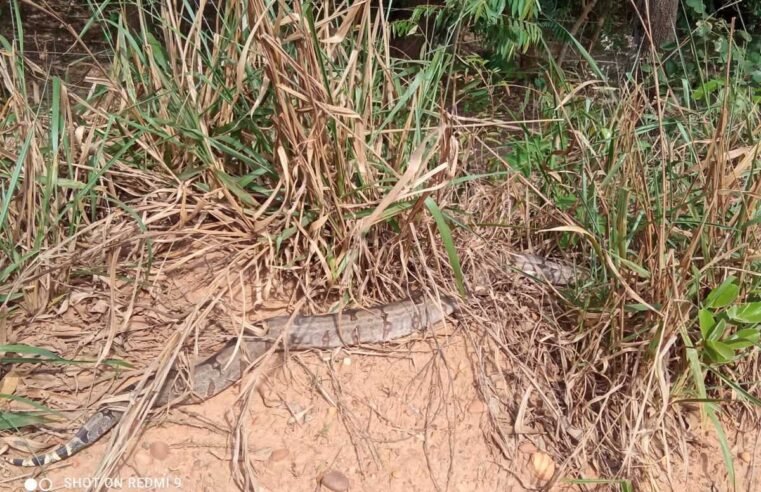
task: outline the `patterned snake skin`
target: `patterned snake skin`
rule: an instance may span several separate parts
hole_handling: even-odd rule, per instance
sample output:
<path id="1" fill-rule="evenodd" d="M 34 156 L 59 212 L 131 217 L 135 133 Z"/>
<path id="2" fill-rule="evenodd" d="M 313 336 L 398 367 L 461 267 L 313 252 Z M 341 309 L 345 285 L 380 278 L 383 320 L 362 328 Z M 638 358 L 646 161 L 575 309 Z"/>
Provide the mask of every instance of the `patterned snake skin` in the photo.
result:
<path id="1" fill-rule="evenodd" d="M 237 340 L 233 339 L 214 355 L 197 365 L 192 372 L 192 397 L 186 403 L 205 400 L 219 393 L 239 380 L 249 361 L 254 361 L 262 355 L 284 334 L 284 343 L 290 350 L 323 349 L 381 343 L 401 338 L 441 321 L 456 310 L 456 301 L 448 296 L 436 301 L 421 297 L 375 308 L 350 310 L 342 313 L 316 316 L 297 316 L 290 323 L 290 316 L 275 317 L 262 322 L 268 333 L 261 339 L 246 339 L 236 351 Z M 15 466 L 41 466 L 57 462 L 69 457 L 98 440 L 119 422 L 124 412 L 106 407 L 95 413 L 67 443 L 48 453 L 28 458 L 4 458 Z M 565 285 L 573 280 L 575 272 L 570 268 L 534 255 L 514 255 L 513 262 L 517 269 L 557 285 Z M 186 393 L 178 373 L 170 372 L 154 403 L 154 407 L 161 407 Z M 125 391 L 134 389 L 135 384 Z"/>
<path id="2" fill-rule="evenodd" d="M 382 343 L 401 338 L 425 327 L 439 322 L 454 311 L 455 301 L 450 298 L 443 298 L 440 303 L 427 299 L 419 298 L 370 309 L 346 311 L 342 313 L 317 316 L 298 316 L 289 324 L 290 316 L 274 317 L 262 323 L 267 330 L 265 338 L 244 340 L 240 348 L 236 350 L 237 339 L 231 340 L 218 352 L 195 367 L 192 374 L 192 401 L 203 401 L 224 390 L 239 380 L 249 361 L 255 361 L 285 332 L 284 343 L 290 350 L 329 349 L 343 346 Z M 40 466 L 50 464 L 67 458 L 93 443 L 115 426 L 120 420 L 124 412 L 112 409 L 102 409 L 95 413 L 66 444 L 46 454 L 29 458 L 11 458 L 6 461 L 17 466 Z M 154 407 L 162 406 L 184 394 L 184 384 L 174 384 L 180 379 L 175 371 L 168 376 L 155 401 Z"/>

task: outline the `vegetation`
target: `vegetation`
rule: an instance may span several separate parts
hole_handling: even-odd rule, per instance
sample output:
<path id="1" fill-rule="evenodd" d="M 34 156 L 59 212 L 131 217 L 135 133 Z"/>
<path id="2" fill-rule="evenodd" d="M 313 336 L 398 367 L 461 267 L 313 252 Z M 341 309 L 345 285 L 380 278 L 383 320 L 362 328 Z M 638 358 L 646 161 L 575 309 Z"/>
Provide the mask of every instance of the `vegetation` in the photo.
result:
<path id="1" fill-rule="evenodd" d="M 578 265 L 581 274 L 575 286 L 557 292 L 563 308 L 540 338 L 521 334 L 495 319 L 488 332 L 495 347 L 515 347 L 515 359 L 565 375 L 545 386 L 558 413 L 548 425 L 586 431 L 557 441 L 554 452 L 565 457 L 580 446 L 605 476 L 623 485 L 644 479 L 649 450 L 641 441 L 642 429 L 675 428 L 675 417 L 696 402 L 714 426 L 731 481 L 734 464 L 725 429 L 736 414 L 758 411 L 758 353 L 761 324 L 761 169 L 761 112 L 760 3 L 747 1 L 744 27 L 717 16 L 713 2 L 684 1 L 676 43 L 632 53 L 621 85 L 607 79 L 594 45 L 601 34 L 613 40 L 620 27 L 603 18 L 601 33 L 574 27 L 560 15 L 579 15 L 585 1 L 564 9 L 533 0 L 443 2 L 437 6 L 412 6 L 407 17 L 388 23 L 365 3 L 322 4 L 233 0 L 202 29 L 202 15 L 189 5 L 144 12 L 137 30 L 94 2 L 92 22 L 111 27 L 104 33 L 115 55 L 101 82 L 82 95 L 56 76 L 48 81 L 49 102 L 34 106 L 18 40 L 0 37 L 0 299 L 3 318 L 12 322 L 59 309 L 74 286 L 97 278 L 125 282 L 127 299 L 157 280 L 157 270 L 221 250 L 231 257 L 228 272 L 272 285 L 293 282 L 298 297 L 308 296 L 312 309 L 402 295 L 412 283 L 466 295 L 483 258 L 473 258 L 467 247 L 475 238 L 488 239 L 493 249 L 528 249 Z M 387 50 L 392 37 L 420 34 L 419 21 L 436 22 L 436 41 L 416 59 L 395 58 Z M 466 32 L 483 38 L 487 49 L 468 54 L 458 50 Z M 581 63 L 557 64 L 557 41 L 569 44 Z M 38 422 L 38 413 L 27 413 L 3 417 L 12 428 Z M 531 76 L 514 85 L 517 64 L 529 58 Z M 204 303 L 225 290 L 227 280 L 221 273 Z M 491 295 L 498 313 L 508 309 L 503 296 Z M 499 368 L 504 351 L 483 356 Z M 502 397 L 497 388 L 483 383 L 482 393 Z M 605 11 L 588 10 L 590 21 Z"/>

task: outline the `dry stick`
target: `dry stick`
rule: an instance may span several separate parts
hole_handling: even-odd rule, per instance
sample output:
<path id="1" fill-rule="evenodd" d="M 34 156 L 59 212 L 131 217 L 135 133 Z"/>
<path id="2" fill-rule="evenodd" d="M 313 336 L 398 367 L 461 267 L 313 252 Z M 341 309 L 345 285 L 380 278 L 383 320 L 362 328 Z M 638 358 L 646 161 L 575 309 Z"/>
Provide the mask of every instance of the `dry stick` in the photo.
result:
<path id="1" fill-rule="evenodd" d="M 656 107 L 658 118 L 658 124 L 662 155 L 661 162 L 661 182 L 663 185 L 661 192 L 661 205 L 660 230 L 658 241 L 658 274 L 654 277 L 662 283 L 663 279 L 662 276 L 665 269 L 666 242 L 667 206 L 667 197 L 670 195 L 666 171 L 669 149 L 667 137 L 663 123 L 664 119 L 664 110 L 659 92 L 660 84 L 659 74 L 662 63 L 658 63 L 659 57 L 650 30 L 651 22 L 650 2 L 645 2 L 650 52 L 655 68 L 653 72 L 654 83 L 656 88 Z"/>
<path id="2" fill-rule="evenodd" d="M 202 299 L 185 319 L 185 327 L 179 335 L 175 337 L 175 344 L 169 343 L 165 352 L 163 365 L 158 358 L 156 365 L 160 366 L 149 386 L 152 394 L 146 394 L 139 403 L 130 405 L 116 430 L 112 439 L 112 451 L 100 464 L 94 476 L 98 478 L 104 477 L 113 472 L 117 464 L 118 459 L 126 449 L 129 441 L 125 442 L 127 429 L 136 422 L 139 427 L 145 419 L 158 395 L 158 390 L 164 384 L 169 373 L 182 349 L 183 343 L 201 320 L 205 319 L 224 294 L 224 290 L 214 296 L 210 293 Z M 133 394 L 138 394 L 145 387 L 152 373 L 148 370 Z M 212 292 L 222 284 L 222 273 L 212 283 L 209 291 Z M 101 490 L 104 482 L 103 480 L 96 480 L 97 484 L 89 490 Z M 236 263 L 232 261 L 227 270 L 233 268 Z"/>
<path id="3" fill-rule="evenodd" d="M 503 446 L 507 439 L 489 405 L 490 398 L 487 398 L 487 392 L 496 393 L 488 379 L 483 347 L 482 345 L 477 344 L 473 336 L 475 330 L 469 329 L 464 329 L 463 331 L 467 340 L 470 342 L 477 355 L 477 363 L 478 373 L 477 381 L 479 391 L 483 400 L 486 405 L 487 412 L 495 433 L 498 434 L 500 439 L 493 438 L 495 442 L 499 447 L 502 454 L 506 459 L 510 458 L 508 450 Z M 465 308 L 470 318 L 480 325 L 479 321 L 484 320 L 484 324 L 489 318 L 480 317 L 478 320 L 470 308 Z M 499 360 L 495 358 L 492 362 L 497 368 L 497 374 L 503 375 L 507 372 L 503 369 Z M 485 311 L 485 308 L 481 307 L 481 312 Z M 493 316 L 489 317 L 493 320 Z"/>
<path id="4" fill-rule="evenodd" d="M 669 340 L 665 340 L 666 330 L 662 328 L 659 332 L 658 342 L 654 352 L 659 355 L 662 353 L 661 357 L 656 357 L 656 362 L 649 367 L 647 379 L 645 383 L 645 392 L 640 410 L 637 415 L 635 423 L 631 430 L 629 438 L 629 444 L 626 449 L 621 467 L 628 466 L 631 459 L 634 446 L 645 417 L 645 410 L 648 408 L 646 402 L 648 402 L 653 391 L 653 380 L 660 365 L 658 361 L 668 355 L 668 349 L 675 343 L 676 339 L 674 335 L 669 334 Z M 669 325 L 671 314 L 671 308 L 672 303 L 668 303 L 665 307 L 664 317 L 660 322 L 664 327 Z M 661 417 L 668 405 L 663 405 Z M 667 397 L 664 393 L 664 398 L 667 402 Z"/>
<path id="5" fill-rule="evenodd" d="M 107 328 L 108 332 L 105 343 L 104 343 L 95 365 L 98 366 L 108 355 L 111 349 L 112 344 L 117 332 L 116 307 L 116 278 L 117 262 L 121 251 L 121 247 L 117 247 L 112 251 L 109 269 L 109 298 L 110 302 L 108 324 Z M 128 318 L 125 315 L 125 322 Z"/>
<path id="6" fill-rule="evenodd" d="M 423 445 L 424 455 L 429 473 L 429 478 L 437 491 L 441 489 L 435 476 L 428 446 L 428 434 L 429 422 L 432 420 L 430 416 L 433 398 L 432 390 L 437 357 L 441 353 L 437 350 L 428 360 L 420 370 L 414 376 L 407 386 L 410 387 L 415 380 L 420 381 L 415 388 L 415 393 L 419 394 L 421 386 L 424 384 L 424 375 L 431 374 L 427 379 L 429 381 L 428 390 L 428 397 L 425 414 L 425 420 L 423 438 Z M 450 460 L 450 469 L 452 465 L 452 460 Z"/>
<path id="7" fill-rule="evenodd" d="M 287 327 L 277 341 L 271 345 L 267 351 L 257 360 L 251 361 L 249 367 L 242 372 L 241 381 L 244 381 L 242 391 L 236 401 L 240 402 L 240 409 L 235 415 L 233 455 L 232 459 L 234 480 L 246 490 L 250 487 L 257 492 L 260 487 L 256 479 L 255 473 L 248 458 L 250 448 L 247 444 L 246 419 L 250 412 L 252 394 L 261 375 L 263 365 L 258 363 L 269 359 L 287 334 Z M 291 316 L 291 322 L 300 310 L 301 303 Z M 245 382 L 245 374 L 251 370 L 251 377 Z M 240 469 L 241 451 L 242 451 L 243 470 Z M 245 310 L 241 319 L 245 319 Z M 242 338 L 242 333 L 239 338 L 239 343 Z"/>
<path id="8" fill-rule="evenodd" d="M 158 390 L 164 382 L 182 348 L 183 342 L 195 326 L 195 322 L 209 314 L 221 294 L 214 301 L 209 303 L 198 318 L 195 317 L 200 313 L 202 304 L 200 304 L 186 317 L 185 328 L 182 333 L 174 337 L 174 345 L 170 342 L 160 358 L 152 366 L 159 366 L 153 381 L 149 383 L 151 371 L 146 371 L 145 375 L 133 394 L 138 394 L 148 385 L 149 391 L 137 402 L 133 402 L 127 409 L 119 424 L 115 429 L 111 440 L 110 451 L 100 463 L 94 474 L 96 484 L 90 487 L 88 491 L 101 491 L 105 485 L 103 478 L 113 473 L 120 458 L 132 441 L 134 446 L 134 434 L 130 435 L 131 427 L 142 425 L 151 409 L 158 394 Z"/>
<path id="9" fill-rule="evenodd" d="M 344 400 L 343 396 L 344 392 L 340 381 L 337 377 L 331 365 L 328 366 L 332 384 L 335 392 L 335 398 L 330 397 L 319 382 L 315 374 L 297 357 L 294 359 L 310 377 L 310 381 L 330 404 L 336 407 L 340 416 L 342 422 L 352 444 L 355 456 L 361 475 L 365 478 L 367 474 L 360 450 L 360 443 L 364 443 L 374 462 L 378 464 L 382 462 L 381 456 L 376 447 L 368 432 L 360 430 L 360 427 L 355 416 L 343 402 Z M 357 437 L 361 435 L 362 441 Z"/>
<path id="10" fill-rule="evenodd" d="M 428 363 L 417 375 L 421 375 L 429 367 L 430 373 L 428 392 L 428 397 L 425 414 L 425 421 L 423 437 L 424 454 L 430 478 L 436 490 L 442 490 L 436 478 L 431 458 L 429 445 L 430 439 L 429 424 L 436 416 L 438 409 L 434 409 L 433 406 L 436 376 L 441 377 L 437 362 L 440 358 L 447 372 L 450 389 L 453 385 L 453 379 L 442 349 L 438 342 L 437 337 L 432 337 L 432 341 L 435 345 L 436 349 Z M 448 437 L 449 459 L 445 489 L 448 491 L 454 469 L 454 456 L 455 452 L 454 425 L 447 411 L 448 406 L 444 401 L 445 395 L 440 380 L 439 385 L 441 403 L 444 403 L 444 409 L 448 425 Z M 413 233 L 412 237 L 423 262 L 425 262 L 425 257 L 422 253 L 417 236 L 414 232 L 414 225 L 410 224 Z M 426 274 L 433 279 L 430 269 L 425 269 Z M 435 279 L 431 285 L 436 285 Z"/>
<path id="11" fill-rule="evenodd" d="M 584 449 L 584 445 L 592 436 L 595 424 L 584 436 L 580 441 L 573 453 L 565 459 L 551 479 L 541 490 L 547 490 L 559 479 L 564 469 L 577 453 Z M 540 488 L 531 488 L 526 486 L 518 475 L 498 462 L 493 462 L 502 469 L 514 476 L 525 489 L 530 490 L 540 490 Z M 491 340 L 499 346 L 503 346 L 501 339 L 491 330 L 487 330 Z M 474 348 L 478 346 L 472 336 L 471 330 L 465 330 L 466 336 Z M 510 460 L 509 453 L 502 446 L 502 442 L 497 442 L 505 458 Z M 611 389 L 605 397 L 605 402 L 607 402 L 608 398 L 622 386 L 620 385 Z M 483 378 L 485 373 L 483 358 L 479 356 L 481 370 L 480 372 Z M 500 425 L 495 421 L 493 425 L 498 433 L 502 434 Z M 488 412 L 491 420 L 495 419 L 491 412 L 491 408 L 487 405 Z M 597 417 L 598 423 L 602 416 L 602 412 L 598 412 Z M 544 394 L 541 390 L 540 394 Z"/>
<path id="12" fill-rule="evenodd" d="M 268 360 L 275 351 L 279 344 L 275 343 L 256 361 L 252 361 L 248 369 L 244 373 L 251 370 L 251 374 L 236 402 L 241 402 L 234 418 L 232 463 L 233 467 L 233 479 L 245 490 L 251 488 L 256 492 L 260 490 L 249 456 L 250 449 L 247 443 L 247 418 L 250 414 L 252 394 L 261 375 L 263 365 L 256 362 Z M 243 464 L 243 470 L 241 470 L 241 460 Z"/>
<path id="13" fill-rule="evenodd" d="M 753 485 L 757 483 L 753 478 L 756 470 L 756 466 L 755 465 L 757 460 L 756 457 L 760 455 L 755 451 L 759 449 L 759 442 L 761 439 L 761 432 L 755 432 L 755 440 L 753 449 L 751 453 L 751 461 L 749 464 L 749 469 L 746 478 L 748 486 L 748 492 L 752 492 Z"/>
<path id="14" fill-rule="evenodd" d="M 603 33 L 605 26 L 605 16 L 600 16 L 597 21 L 596 26 L 587 49 L 590 54 L 596 46 L 601 34 Z M 616 66 L 617 73 L 621 69 L 617 61 L 615 66 Z"/>
<path id="15" fill-rule="evenodd" d="M 92 223 L 55 246 L 43 252 L 33 259 L 24 272 L 30 272 L 20 274 L 10 287 L 9 291 L 16 291 L 24 284 L 45 276 L 63 267 L 68 267 L 74 265 L 76 261 L 108 248 L 120 246 L 131 242 L 146 239 L 160 238 L 164 236 L 176 236 L 180 238 L 184 236 L 191 236 L 200 234 L 209 235 L 216 235 L 227 237 L 226 245 L 232 245 L 238 243 L 250 241 L 250 237 L 231 237 L 229 232 L 200 231 L 196 229 L 187 229 L 183 231 L 157 231 L 135 234 L 135 228 L 131 228 L 115 236 L 108 238 L 105 243 L 101 243 L 75 255 L 69 255 L 69 259 L 60 262 L 55 266 L 42 269 L 37 273 L 32 273 L 35 269 L 48 261 L 61 251 L 65 251 L 66 247 L 81 237 L 103 226 L 112 219 L 108 217 L 97 222 Z M 8 296 L 4 302 L 0 304 L 0 308 L 6 307 L 12 298 Z M 151 221 L 143 221 L 147 226 Z M 200 251 L 192 254 L 199 255 Z M 211 248 L 223 246 L 219 245 Z"/>
<path id="16" fill-rule="evenodd" d="M 430 425 L 439 412 L 433 408 L 434 402 L 436 383 L 436 376 L 439 372 L 437 363 L 439 352 L 432 356 L 431 369 L 428 390 L 428 397 L 425 412 L 425 420 L 423 432 L 423 449 L 430 478 L 436 490 L 440 491 L 442 490 L 437 479 L 434 471 L 430 453 Z M 450 459 L 446 486 L 448 489 L 449 481 L 449 476 L 451 475 L 452 463 Z M 443 391 L 440 387 L 440 393 L 439 398 L 444 398 Z M 450 446 L 450 458 L 453 453 Z M 451 429 L 449 432 L 451 436 Z"/>
<path id="17" fill-rule="evenodd" d="M 558 482 L 563 475 L 569 464 L 572 460 L 585 451 L 588 441 L 593 438 L 599 439 L 598 431 L 598 427 L 613 394 L 623 387 L 623 383 L 613 387 L 605 395 L 597 398 L 602 400 L 599 411 L 595 412 L 596 416 L 590 427 L 577 442 L 572 451 L 558 466 L 556 471 L 543 488 L 545 490 L 551 490 L 554 485 Z M 582 465 L 589 463 L 583 457 L 581 460 Z"/>
<path id="18" fill-rule="evenodd" d="M 557 209 L 554 202 L 545 195 L 532 183 L 520 173 L 516 172 L 512 174 L 513 179 L 516 179 L 522 183 L 529 190 L 542 200 L 543 204 L 550 206 L 553 214 L 565 222 L 569 225 L 575 225 L 579 227 L 574 219 L 566 213 Z M 511 167 L 503 157 L 499 155 L 496 151 L 486 144 L 483 140 L 476 136 L 475 138 L 483 145 L 492 156 L 499 160 L 507 169 L 511 169 Z"/>
<path id="19" fill-rule="evenodd" d="M 455 453 L 456 444 L 455 433 L 456 426 L 447 411 L 448 405 L 444 407 L 448 425 L 448 437 L 449 459 L 447 473 L 446 490 L 448 490 L 451 483 L 454 471 Z M 432 340 L 436 347 L 436 351 L 434 355 L 440 357 L 445 368 L 448 379 L 450 394 L 454 394 L 454 378 L 452 377 L 451 370 L 445 356 L 442 348 L 437 337 L 433 337 Z M 415 224 L 409 223 L 409 229 L 419 256 L 421 264 L 425 265 L 427 256 L 423 251 L 422 246 L 415 231 Z M 431 269 L 427 268 L 424 270 L 429 279 L 429 284 L 434 286 L 439 285 Z M 430 244 L 435 244 L 434 234 L 432 228 L 428 227 Z M 434 259 L 440 267 L 440 257 L 435 254 Z M 424 445 L 427 446 L 428 440 L 428 434 L 426 431 Z M 426 451 L 426 461 L 430 460 Z M 441 297 L 440 293 L 437 293 L 439 300 Z"/>

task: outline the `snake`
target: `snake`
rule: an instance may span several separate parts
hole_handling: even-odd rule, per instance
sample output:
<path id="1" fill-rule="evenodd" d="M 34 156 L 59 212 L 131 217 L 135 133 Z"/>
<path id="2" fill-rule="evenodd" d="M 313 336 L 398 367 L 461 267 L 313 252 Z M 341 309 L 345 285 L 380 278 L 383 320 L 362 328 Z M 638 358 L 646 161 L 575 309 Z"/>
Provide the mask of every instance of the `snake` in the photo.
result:
<path id="1" fill-rule="evenodd" d="M 436 300 L 421 296 L 373 308 L 348 310 L 341 313 L 311 316 L 278 316 L 260 322 L 267 331 L 263 337 L 247 337 L 241 342 L 236 338 L 229 341 L 217 352 L 194 367 L 190 378 L 191 400 L 203 401 L 221 392 L 239 380 L 251 361 L 255 361 L 268 351 L 270 347 L 280 339 L 284 340 L 281 346 L 292 350 L 325 349 L 372 344 L 380 344 L 402 338 L 441 321 L 447 316 L 453 313 L 456 305 L 454 298 L 446 297 Z M 89 418 L 68 442 L 45 454 L 24 458 L 5 458 L 11 465 L 26 467 L 48 465 L 68 458 L 94 443 L 113 428 L 121 419 L 125 412 L 114 408 L 102 408 Z M 178 371 L 171 370 L 153 403 L 153 407 L 160 407 L 186 395 L 185 384 L 176 384 L 182 377 Z M 137 385 L 131 385 L 124 392 L 134 390 Z"/>
<path id="2" fill-rule="evenodd" d="M 372 308 L 346 310 L 338 313 L 318 315 L 278 316 L 261 321 L 265 335 L 258 337 L 245 337 L 242 341 L 237 338 L 231 339 L 218 351 L 192 368 L 189 383 L 185 383 L 179 371 L 170 370 L 153 403 L 153 408 L 161 407 L 180 399 L 180 403 L 203 401 L 223 391 L 239 380 L 251 361 L 255 361 L 281 340 L 278 350 L 323 350 L 343 347 L 385 343 L 400 339 L 442 321 L 456 310 L 459 301 L 446 295 L 438 298 L 416 295 L 404 300 Z M 95 412 L 79 429 L 69 441 L 47 453 L 24 458 L 2 458 L 14 466 L 26 467 L 45 466 L 68 458 L 94 443 L 118 424 L 126 410 L 104 407 Z M 534 255 L 514 255 L 513 262 L 523 273 L 540 277 L 553 284 L 563 285 L 572 281 L 574 272 L 567 267 Z M 124 389 L 125 395 L 137 388 L 137 383 Z"/>

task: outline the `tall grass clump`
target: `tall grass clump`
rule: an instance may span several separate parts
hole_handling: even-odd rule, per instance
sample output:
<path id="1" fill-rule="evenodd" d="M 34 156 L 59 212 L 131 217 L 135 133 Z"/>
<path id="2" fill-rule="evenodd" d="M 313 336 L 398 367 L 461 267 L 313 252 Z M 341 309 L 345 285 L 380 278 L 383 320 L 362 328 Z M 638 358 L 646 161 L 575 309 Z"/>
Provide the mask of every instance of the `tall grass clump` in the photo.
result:
<path id="1" fill-rule="evenodd" d="M 410 64 L 390 56 L 388 49 L 389 26 L 366 3 L 312 6 L 251 1 L 225 3 L 219 12 L 213 4 L 202 4 L 198 12 L 185 3 L 165 2 L 129 8 L 125 17 L 98 13 L 92 21 L 104 24 L 114 51 L 114 61 L 88 95 L 69 93 L 59 79 L 53 79 L 50 107 L 30 107 L 22 74 L 16 62 L 20 46 L 9 44 L 1 66 L 5 90 L 11 95 L 3 107 L 5 137 L 16 149 L 3 156 L 2 169 L 7 175 L 0 226 L 3 231 L 2 281 L 6 300 L 22 294 L 58 293 L 73 273 L 66 269 L 45 270 L 52 257 L 78 251 L 74 263 L 102 264 L 102 255 L 129 242 L 141 270 L 163 249 L 161 234 L 194 242 L 211 232 L 197 230 L 198 219 L 212 215 L 218 220 L 204 226 L 235 241 L 267 250 L 269 266 L 283 265 L 301 280 L 300 289 L 350 287 L 381 259 L 395 257 L 404 246 L 397 241 L 371 253 L 367 245 L 410 228 L 455 170 L 449 130 L 441 116 L 441 80 L 451 59 L 443 48 L 432 53 L 428 60 Z M 119 216 L 121 230 L 96 239 L 86 235 L 112 221 Z M 33 305 L 42 309 L 51 299 L 43 294 Z M 93 247 L 80 252 L 78 242 L 93 240 Z M 99 260 L 85 260 L 83 254 L 101 255 Z M 49 128 L 38 122 L 50 118 Z"/>
<path id="2" fill-rule="evenodd" d="M 0 104 L 0 176 L 0 299 L 3 314 L 17 327 L 37 315 L 66 308 L 72 287 L 104 282 L 110 300 L 97 361 L 106 360 L 119 327 L 127 325 L 138 293 L 158 284 L 165 273 L 220 251 L 231 259 L 209 284 L 203 301 L 187 313 L 181 326 L 194 328 L 230 287 L 230 278 L 249 279 L 261 292 L 307 300 L 303 310 L 325 309 L 325 301 L 347 303 L 366 297 L 398 298 L 416 286 L 431 286 L 432 274 L 458 267 L 445 215 L 445 188 L 457 169 L 457 143 L 442 107 L 442 80 L 452 60 L 445 47 L 431 50 L 424 60 L 404 61 L 390 55 L 388 23 L 365 2 L 307 4 L 243 0 L 219 3 L 147 2 L 93 5 L 91 24 L 100 26 L 114 56 L 110 64 L 95 59 L 84 90 L 74 90 L 59 76 L 45 79 L 46 98 L 36 105 L 24 55 L 22 24 L 18 22 L 16 40 L 0 39 L 0 79 L 3 98 Z M 191 328 L 175 341 L 177 349 L 152 370 L 165 376 Z M 124 418 L 123 430 L 147 416 L 147 398 Z M 451 266 L 428 254 L 431 244 L 447 242 Z M 118 461 L 118 451 L 109 454 L 97 473 L 106 477 Z M 117 431 L 121 451 L 133 434 Z M 245 486 L 251 476 L 245 471 L 235 476 Z M 19 427 L 39 421 L 15 419 Z"/>
<path id="3" fill-rule="evenodd" d="M 512 152 L 499 158 L 504 166 L 527 177 L 534 185 L 524 213 L 546 227 L 539 238 L 581 262 L 588 269 L 583 281 L 563 293 L 569 307 L 559 333 L 549 333 L 545 350 L 525 352 L 546 367 L 553 360 L 564 377 L 548 383 L 557 406 L 557 429 L 571 429 L 564 448 L 559 443 L 558 455 L 593 457 L 597 470 L 612 478 L 658 478 L 659 468 L 640 468 L 644 461 L 669 455 L 684 433 L 679 416 L 698 411 L 715 430 L 730 482 L 734 480 L 733 454 L 725 429 L 744 414 L 755 415 L 758 403 L 758 344 L 761 327 L 760 264 L 761 118 L 758 87 L 747 69 L 746 52 L 728 30 L 724 32 L 725 57 L 696 48 L 701 40 L 688 38 L 674 51 L 658 56 L 653 48 L 642 61 L 642 69 L 624 87 L 609 87 L 601 78 L 575 82 L 572 76 L 553 81 L 552 89 L 536 99 L 536 111 L 549 122 L 529 129 L 512 143 Z M 518 344 L 506 335 L 502 343 Z"/>

